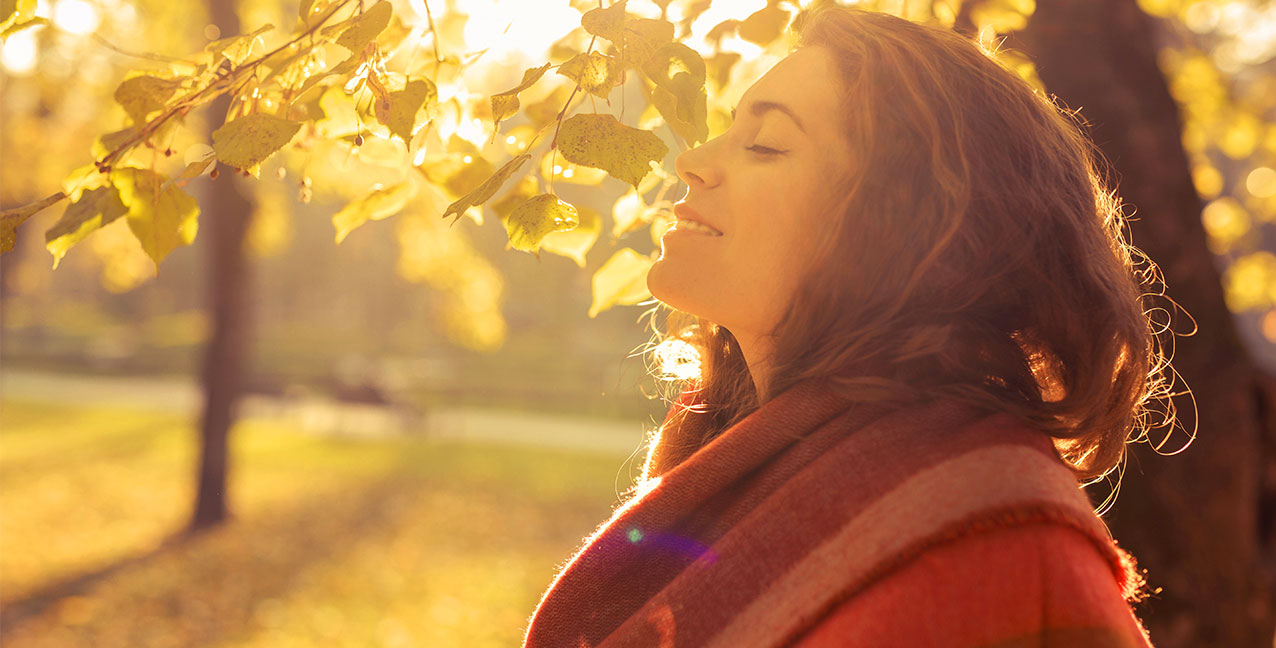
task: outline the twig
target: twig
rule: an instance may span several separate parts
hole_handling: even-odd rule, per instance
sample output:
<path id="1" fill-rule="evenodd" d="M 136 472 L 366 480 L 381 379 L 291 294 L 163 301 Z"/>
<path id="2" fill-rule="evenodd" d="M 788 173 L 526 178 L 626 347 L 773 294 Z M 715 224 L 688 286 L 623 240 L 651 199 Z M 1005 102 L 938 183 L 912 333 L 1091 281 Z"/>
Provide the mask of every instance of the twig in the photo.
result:
<path id="1" fill-rule="evenodd" d="M 96 162 L 99 170 L 106 169 L 126 150 L 147 139 L 159 129 L 166 121 L 179 114 L 184 114 L 201 100 L 215 98 L 237 83 L 245 71 L 255 74 L 256 68 L 279 52 L 295 45 L 315 32 L 338 12 L 349 4 L 353 0 L 342 0 L 325 16 L 293 39 L 251 62 L 245 63 L 222 74 L 212 83 L 183 97 L 155 118 L 151 120 L 135 135 L 119 145 L 101 160 Z M 206 97 L 210 91 L 214 92 Z"/>

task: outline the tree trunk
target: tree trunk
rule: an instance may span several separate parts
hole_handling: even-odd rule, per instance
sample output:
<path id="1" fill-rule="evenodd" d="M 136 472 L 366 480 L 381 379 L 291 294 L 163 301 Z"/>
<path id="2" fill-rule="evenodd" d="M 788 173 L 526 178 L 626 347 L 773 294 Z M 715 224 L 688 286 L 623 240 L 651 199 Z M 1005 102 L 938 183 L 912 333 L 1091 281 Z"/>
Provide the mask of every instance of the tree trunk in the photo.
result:
<path id="1" fill-rule="evenodd" d="M 252 205 L 246 197 L 238 175 L 228 169 L 211 186 L 200 221 L 201 236 L 208 236 L 209 274 L 208 311 L 210 315 L 211 337 L 205 348 L 202 369 L 204 403 L 201 418 L 201 447 L 195 507 L 189 529 L 193 534 L 218 524 L 228 518 L 227 489 L 229 467 L 228 434 L 235 417 L 235 409 L 243 386 L 249 330 L 249 274 L 244 249 Z M 223 36 L 237 35 L 241 29 L 232 0 L 209 0 L 210 17 Z M 212 128 L 221 127 L 229 106 L 229 98 L 223 95 L 210 106 Z"/>
<path id="2" fill-rule="evenodd" d="M 1182 427 L 1164 449 L 1172 452 L 1193 430 L 1199 436 L 1183 454 L 1159 456 L 1146 444 L 1134 444 L 1109 523 L 1116 538 L 1147 568 L 1149 584 L 1164 590 L 1138 609 L 1158 648 L 1272 646 L 1275 615 L 1272 605 L 1271 545 L 1260 522 L 1265 456 L 1271 402 L 1263 403 L 1259 372 L 1250 359 L 1224 301 L 1219 275 L 1200 220 L 1201 206 L 1181 142 L 1178 110 L 1158 65 L 1153 21 L 1131 0 L 1041 0 L 1025 31 L 1014 35 L 1006 44 L 1031 56 L 1046 88 L 1090 123 L 1089 133 L 1112 166 L 1121 198 L 1137 211 L 1131 225 L 1132 243 L 1160 264 L 1169 294 L 1185 311 L 1171 313 L 1173 330 L 1184 334 L 1199 329 L 1193 337 L 1176 337 L 1171 348 L 1174 367 L 1182 377 L 1174 390 L 1190 387 L 1194 396 L 1175 398 Z M 1153 430 L 1154 442 L 1167 431 Z"/>

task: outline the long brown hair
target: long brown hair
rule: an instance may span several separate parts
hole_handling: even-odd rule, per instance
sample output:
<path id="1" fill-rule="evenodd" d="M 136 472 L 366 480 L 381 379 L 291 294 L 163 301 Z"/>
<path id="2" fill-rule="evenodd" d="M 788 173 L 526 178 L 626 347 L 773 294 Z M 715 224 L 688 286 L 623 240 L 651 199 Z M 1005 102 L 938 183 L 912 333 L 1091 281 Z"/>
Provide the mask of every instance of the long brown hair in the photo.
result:
<path id="1" fill-rule="evenodd" d="M 1062 109 L 999 61 L 996 53 L 946 28 L 824 3 L 800 15 L 793 25 L 796 47 L 826 46 L 838 61 L 844 133 L 857 160 L 837 178 L 830 236 L 773 333 L 774 350 L 767 388 L 772 396 L 805 379 L 825 377 L 849 399 L 906 404 L 943 396 L 1015 416 L 1052 437 L 1060 455 L 1081 481 L 1107 476 L 1121 461 L 1126 442 L 1175 420 L 1161 336 L 1166 330 L 1150 300 L 1165 293 L 1148 288 L 1163 283 L 1155 264 L 1128 242 L 1121 202 L 1106 181 L 1102 155 L 1078 127 L 1076 114 Z M 762 405 L 736 339 L 726 328 L 661 304 L 652 310 L 654 373 L 661 374 L 670 357 L 694 351 L 700 371 L 673 384 L 671 394 L 693 389 L 705 409 L 673 411 L 650 441 L 642 482 L 671 467 L 669 457 L 683 457 Z M 690 416 L 708 417 L 705 434 L 690 440 L 669 433 Z M 1148 415 L 1163 400 L 1162 423 L 1152 425 Z M 666 313 L 664 330 L 655 324 L 657 311 Z"/>

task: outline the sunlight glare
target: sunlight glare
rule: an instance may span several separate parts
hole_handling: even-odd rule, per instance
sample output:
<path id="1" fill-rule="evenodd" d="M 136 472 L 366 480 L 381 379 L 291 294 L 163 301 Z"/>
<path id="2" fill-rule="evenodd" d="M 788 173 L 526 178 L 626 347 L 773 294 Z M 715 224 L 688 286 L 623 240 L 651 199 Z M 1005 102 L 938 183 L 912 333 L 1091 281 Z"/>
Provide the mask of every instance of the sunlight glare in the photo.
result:
<path id="1" fill-rule="evenodd" d="M 1221 13 L 1217 5 L 1212 2 L 1204 1 L 1198 1 L 1188 7 L 1184 15 L 1184 21 L 1188 28 L 1194 32 L 1201 34 L 1213 31 L 1218 25 Z"/>
<path id="2" fill-rule="evenodd" d="M 15 76 L 25 76 L 31 74 L 35 69 L 37 61 L 37 43 L 35 34 L 43 27 L 33 27 L 15 33 L 9 36 L 0 50 L 0 63 L 8 74 Z"/>
<path id="3" fill-rule="evenodd" d="M 690 35 L 684 42 L 690 47 L 706 55 L 714 50 L 712 45 L 706 41 L 704 37 L 713 27 L 726 20 L 731 19 L 742 20 L 753 13 L 766 7 L 766 0 L 738 0 L 733 2 L 720 2 L 712 4 L 692 22 Z M 757 46 L 737 38 L 723 38 L 722 47 L 723 51 L 740 51 L 728 46 L 728 42 L 740 41 L 759 50 Z M 752 52 L 740 52 L 746 54 Z"/>
<path id="4" fill-rule="evenodd" d="M 1268 198 L 1276 196 L 1276 171 L 1269 167 L 1261 166 L 1248 173 L 1245 183 L 1248 192 L 1258 198 Z"/>
<path id="5" fill-rule="evenodd" d="M 92 3 L 85 0 L 60 0 L 52 6 L 53 22 L 59 29 L 69 33 L 80 35 L 92 33 L 97 29 L 100 23 L 100 17 L 97 7 Z"/>
<path id="6" fill-rule="evenodd" d="M 456 3 L 457 10 L 469 14 L 464 30 L 465 45 L 471 52 L 491 47 L 495 51 L 512 51 L 521 53 L 532 59 L 542 59 L 546 57 L 552 43 L 560 37 L 579 25 L 581 14 L 567 3 L 542 3 L 523 0 L 467 0 Z"/>
<path id="7" fill-rule="evenodd" d="M 489 135 L 485 128 L 481 119 L 476 117 L 471 119 L 461 119 L 457 125 L 455 135 L 481 148 L 485 145 Z"/>
<path id="8" fill-rule="evenodd" d="M 681 340 L 671 339 L 662 342 L 656 346 L 654 353 L 657 366 L 662 378 L 668 380 L 686 380 L 700 376 L 700 355 L 696 348 L 691 344 Z"/>

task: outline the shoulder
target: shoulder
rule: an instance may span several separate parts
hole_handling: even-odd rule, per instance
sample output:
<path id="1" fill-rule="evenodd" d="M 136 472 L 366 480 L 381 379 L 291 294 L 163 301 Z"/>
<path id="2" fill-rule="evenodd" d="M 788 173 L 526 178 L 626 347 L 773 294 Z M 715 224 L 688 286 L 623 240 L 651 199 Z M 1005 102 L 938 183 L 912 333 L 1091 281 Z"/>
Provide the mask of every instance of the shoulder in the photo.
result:
<path id="1" fill-rule="evenodd" d="M 1123 598 L 1122 590 L 1106 559 L 1086 534 L 1067 526 L 1050 523 L 1036 523 L 985 530 L 937 544 L 831 611 L 797 644 L 804 647 L 856 645 L 893 646 L 1108 646 L 1124 648 L 1149 645 L 1140 624 Z"/>

